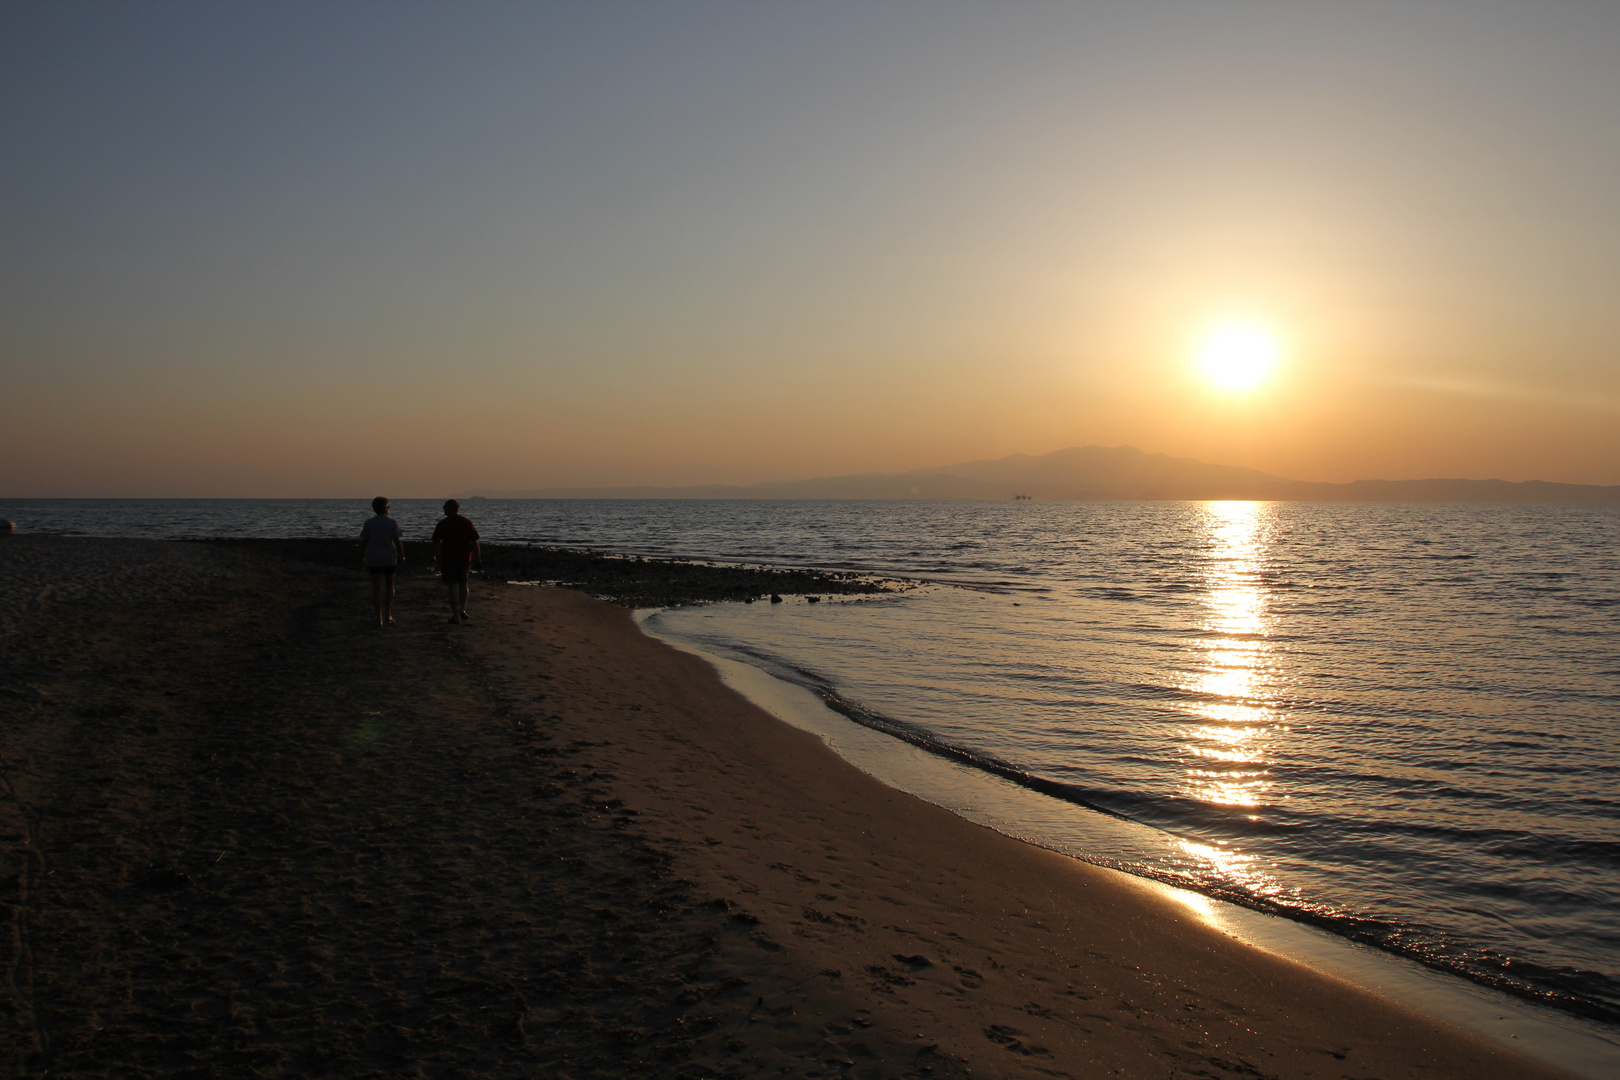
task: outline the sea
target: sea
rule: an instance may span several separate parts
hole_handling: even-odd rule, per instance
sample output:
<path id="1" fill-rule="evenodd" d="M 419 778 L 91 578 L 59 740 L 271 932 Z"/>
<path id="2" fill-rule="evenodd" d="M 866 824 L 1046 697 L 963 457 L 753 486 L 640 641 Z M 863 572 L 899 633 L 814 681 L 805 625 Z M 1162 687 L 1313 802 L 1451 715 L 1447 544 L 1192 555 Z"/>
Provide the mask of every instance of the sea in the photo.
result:
<path id="1" fill-rule="evenodd" d="M 1572 505 L 1204 502 L 593 500 L 469 500 L 464 507 L 487 540 L 719 562 L 852 570 L 911 583 L 893 594 L 676 607 L 643 615 L 647 631 L 807 691 L 897 762 L 921 754 L 1020 794 L 1015 800 L 944 789 L 932 797 L 1017 836 L 1196 893 L 1300 922 L 1620 1032 L 1620 507 Z M 12 500 L 0 504 L 22 532 L 165 538 L 355 536 L 369 511 L 365 500 Z M 426 538 L 438 516 L 437 500 L 395 500 L 394 512 L 409 538 Z"/>

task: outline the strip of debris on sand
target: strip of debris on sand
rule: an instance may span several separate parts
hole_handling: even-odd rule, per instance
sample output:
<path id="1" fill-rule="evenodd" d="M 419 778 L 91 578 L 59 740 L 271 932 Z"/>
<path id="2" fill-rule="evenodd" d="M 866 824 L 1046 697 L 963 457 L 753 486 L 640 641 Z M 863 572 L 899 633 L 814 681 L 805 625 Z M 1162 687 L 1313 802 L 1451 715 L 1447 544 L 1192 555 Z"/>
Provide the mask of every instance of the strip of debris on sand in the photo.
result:
<path id="1" fill-rule="evenodd" d="M 1223 937 L 1136 881 L 1004 838 L 879 784 L 725 688 L 704 662 L 640 635 L 625 608 L 567 590 L 475 580 L 471 623 L 446 625 L 443 589 L 429 572 L 403 573 L 394 628 L 377 629 L 353 544 L 180 544 L 22 536 L 0 541 L 0 890 L 8 920 L 0 1001 L 5 1064 L 16 1077 L 506 1077 L 1537 1077 L 1559 1075 L 1436 1022 Z M 628 598 L 679 598 L 667 565 L 639 571 L 627 559 L 592 590 Z M 764 594 L 794 587 L 762 578 L 735 587 Z"/>

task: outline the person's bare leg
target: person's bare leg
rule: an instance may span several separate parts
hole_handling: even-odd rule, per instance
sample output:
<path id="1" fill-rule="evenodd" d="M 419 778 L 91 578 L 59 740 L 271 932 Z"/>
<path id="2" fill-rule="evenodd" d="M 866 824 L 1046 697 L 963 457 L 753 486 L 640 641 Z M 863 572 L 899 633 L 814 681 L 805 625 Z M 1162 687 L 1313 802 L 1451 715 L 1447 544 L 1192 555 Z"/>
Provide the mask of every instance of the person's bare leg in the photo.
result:
<path id="1" fill-rule="evenodd" d="M 450 581 L 447 585 L 450 608 L 450 621 L 455 622 L 460 621 L 458 617 L 460 609 L 458 605 L 458 584 Z"/>
<path id="2" fill-rule="evenodd" d="M 465 583 L 460 583 L 457 590 L 459 598 L 459 608 L 458 610 L 460 619 L 464 621 L 469 618 L 466 608 L 469 594 L 469 584 Z"/>
<path id="3" fill-rule="evenodd" d="M 385 583 L 384 579 L 385 575 L 379 574 L 370 574 L 373 590 L 374 608 L 379 627 L 385 625 L 385 588 L 391 593 L 391 581 Z M 387 598 L 391 607 L 391 595 Z"/>
<path id="4" fill-rule="evenodd" d="M 392 608 L 395 596 L 395 587 L 394 574 L 384 575 L 386 579 L 386 586 L 383 610 L 385 624 L 393 623 Z"/>

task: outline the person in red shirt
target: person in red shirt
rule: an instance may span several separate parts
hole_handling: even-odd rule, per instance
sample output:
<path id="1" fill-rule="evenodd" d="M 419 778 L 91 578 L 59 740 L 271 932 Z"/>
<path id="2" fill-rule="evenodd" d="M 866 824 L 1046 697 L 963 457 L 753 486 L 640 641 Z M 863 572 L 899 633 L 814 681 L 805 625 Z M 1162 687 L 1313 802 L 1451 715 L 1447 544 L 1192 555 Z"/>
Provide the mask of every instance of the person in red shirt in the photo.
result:
<path id="1" fill-rule="evenodd" d="M 468 597 L 468 576 L 470 567 L 476 564 L 481 568 L 481 555 L 478 532 L 471 522 L 459 513 L 459 501 L 450 498 L 443 505 L 445 517 L 438 522 L 432 536 L 432 552 L 448 590 L 451 610 L 449 621 L 453 623 L 469 621 L 466 608 Z"/>

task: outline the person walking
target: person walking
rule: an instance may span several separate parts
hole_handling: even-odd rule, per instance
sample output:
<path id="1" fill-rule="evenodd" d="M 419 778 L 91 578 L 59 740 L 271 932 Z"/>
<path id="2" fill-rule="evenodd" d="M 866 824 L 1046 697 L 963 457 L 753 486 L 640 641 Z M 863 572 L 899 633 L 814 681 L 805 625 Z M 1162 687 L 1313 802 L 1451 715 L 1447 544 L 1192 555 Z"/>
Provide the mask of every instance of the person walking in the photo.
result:
<path id="1" fill-rule="evenodd" d="M 372 500 L 373 517 L 366 521 L 361 530 L 362 561 L 371 576 L 375 611 L 379 628 L 393 623 L 392 606 L 395 595 L 395 571 L 404 565 L 405 560 L 401 528 L 389 514 L 390 504 L 386 497 L 378 496 Z"/>
<path id="2" fill-rule="evenodd" d="M 459 501 L 449 498 L 443 506 L 445 516 L 437 524 L 432 537 L 432 552 L 448 590 L 451 614 L 448 620 L 452 623 L 469 621 L 466 607 L 469 593 L 468 578 L 470 568 L 475 564 L 481 568 L 481 552 L 478 532 L 470 521 L 459 513 Z"/>

